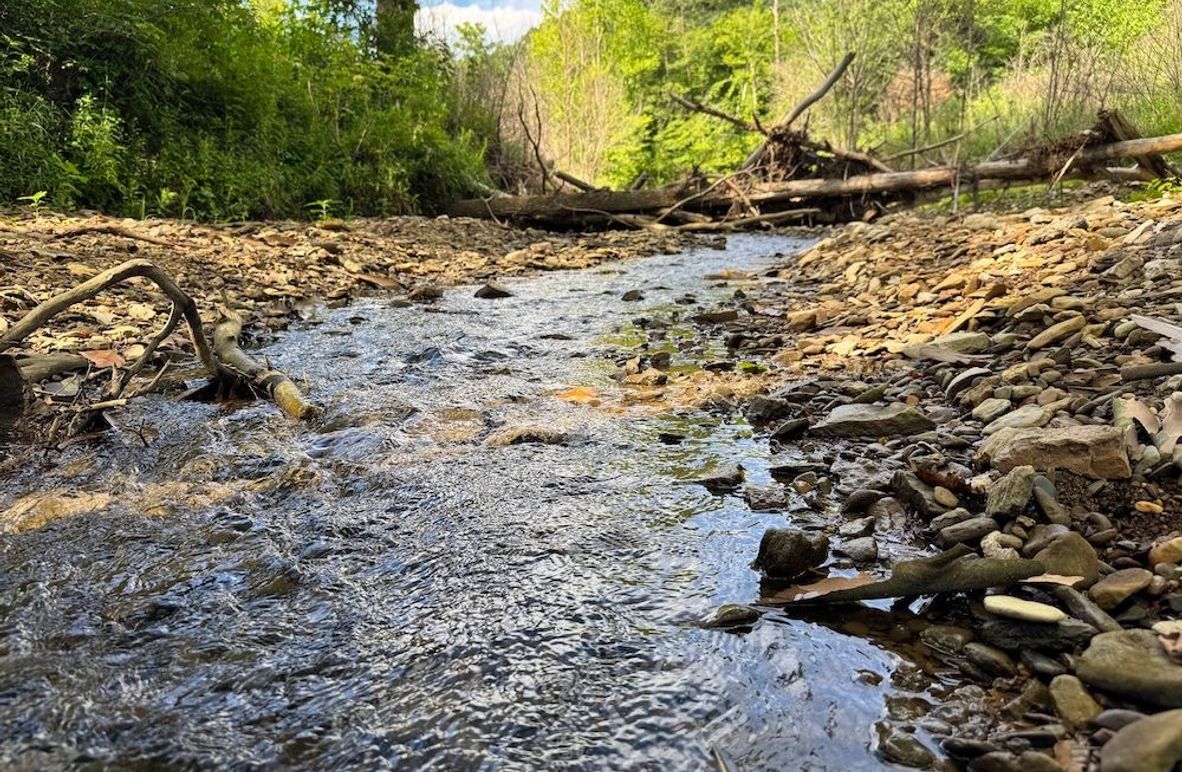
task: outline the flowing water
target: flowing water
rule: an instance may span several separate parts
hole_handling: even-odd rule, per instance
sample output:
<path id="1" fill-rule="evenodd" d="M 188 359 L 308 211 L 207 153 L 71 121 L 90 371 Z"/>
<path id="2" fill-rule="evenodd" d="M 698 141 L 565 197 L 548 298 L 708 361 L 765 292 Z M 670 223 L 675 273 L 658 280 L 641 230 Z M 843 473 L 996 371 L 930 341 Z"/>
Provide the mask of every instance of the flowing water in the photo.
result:
<path id="1" fill-rule="evenodd" d="M 573 404 L 552 395 L 573 385 L 610 392 L 621 346 L 634 342 L 633 318 L 685 311 L 688 295 L 705 308 L 735 291 L 705 277 L 722 269 L 765 270 L 802 245 L 788 238 L 741 236 L 724 251 L 709 249 L 515 281 L 511 299 L 479 300 L 460 287 L 432 306 L 399 307 L 387 298 L 370 299 L 296 327 L 265 353 L 275 365 L 310 383 L 327 416 L 313 427 L 291 425 L 266 404 L 214 405 L 145 397 L 123 420 L 123 431 L 95 446 L 79 446 L 53 477 L 10 479 L 7 493 L 64 488 L 113 493 L 111 506 L 0 539 L 0 768 L 162 769 L 207 768 L 662 769 L 743 769 L 877 769 L 872 726 L 899 692 L 910 663 L 873 641 L 773 611 L 744 633 L 706 629 L 695 623 L 720 603 L 757 601 L 759 577 L 747 567 L 765 527 L 791 521 L 785 514 L 752 512 L 738 496 L 717 496 L 687 482 L 715 461 L 740 461 L 763 482 L 767 447 L 739 417 L 690 410 L 646 412 Z M 522 424 L 567 432 L 569 443 L 489 447 L 484 440 L 500 427 Z M 717 342 L 692 356 L 702 362 L 724 350 Z M 192 499 L 193 490 L 220 490 L 215 502 Z M 621 302 L 629 289 L 643 289 L 644 301 Z M 144 502 L 162 499 L 167 516 Z"/>

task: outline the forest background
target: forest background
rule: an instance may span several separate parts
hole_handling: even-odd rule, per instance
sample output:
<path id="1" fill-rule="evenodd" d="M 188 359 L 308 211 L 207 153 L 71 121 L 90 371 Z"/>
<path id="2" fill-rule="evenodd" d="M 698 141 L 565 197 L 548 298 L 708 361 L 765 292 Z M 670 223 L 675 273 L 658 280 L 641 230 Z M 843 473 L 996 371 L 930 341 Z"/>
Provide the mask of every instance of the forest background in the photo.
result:
<path id="1" fill-rule="evenodd" d="M 694 171 L 717 173 L 733 169 L 762 138 L 758 133 L 680 106 L 675 95 L 771 126 L 850 51 L 857 56 L 831 94 L 807 115 L 809 134 L 846 149 L 869 150 L 885 157 L 963 134 L 932 157 L 951 164 L 1003 156 L 1091 124 L 1099 107 L 1119 108 L 1145 135 L 1182 132 L 1182 0 L 546 0 L 541 24 L 518 41 L 494 43 L 479 25 L 463 25 L 446 40 L 415 33 L 413 0 L 11 0 L 0 7 L 0 205 L 217 220 L 275 217 L 378 215 L 437 211 L 455 198 L 496 188 L 516 193 L 550 188 L 556 169 L 600 185 L 660 184 Z"/>

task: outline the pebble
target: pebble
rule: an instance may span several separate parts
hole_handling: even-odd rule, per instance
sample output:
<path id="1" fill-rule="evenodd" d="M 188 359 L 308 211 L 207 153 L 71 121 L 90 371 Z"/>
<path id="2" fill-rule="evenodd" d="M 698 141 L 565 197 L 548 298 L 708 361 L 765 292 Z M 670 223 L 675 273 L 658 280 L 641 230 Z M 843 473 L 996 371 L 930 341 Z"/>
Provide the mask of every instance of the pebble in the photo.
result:
<path id="1" fill-rule="evenodd" d="M 1058 675 L 1050 682 L 1049 689 L 1052 701 L 1059 716 L 1070 729 L 1077 729 L 1084 727 L 1101 712 L 1101 707 L 1088 692 L 1082 681 L 1072 675 Z"/>
<path id="2" fill-rule="evenodd" d="M 1162 541 L 1154 545 L 1149 552 L 1149 562 L 1152 568 L 1164 563 L 1177 564 L 1182 562 L 1182 536 Z"/>
<path id="3" fill-rule="evenodd" d="M 996 615 L 1022 621 L 1054 624 L 1068 617 L 1061 609 L 1045 604 L 1004 595 L 991 595 L 984 598 L 984 606 L 987 611 Z"/>
<path id="4" fill-rule="evenodd" d="M 1088 590 L 1088 595 L 1101 609 L 1108 610 L 1115 608 L 1131 596 L 1148 587 L 1153 578 L 1153 574 L 1148 570 L 1141 568 L 1129 568 L 1117 571 L 1102 578 Z"/>

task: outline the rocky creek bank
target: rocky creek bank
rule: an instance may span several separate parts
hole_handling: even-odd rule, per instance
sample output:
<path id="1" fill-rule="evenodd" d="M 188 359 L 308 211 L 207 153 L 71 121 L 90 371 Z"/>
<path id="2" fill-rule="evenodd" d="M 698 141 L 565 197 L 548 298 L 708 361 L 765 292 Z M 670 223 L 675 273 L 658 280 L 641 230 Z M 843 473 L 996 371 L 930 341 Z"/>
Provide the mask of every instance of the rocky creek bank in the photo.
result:
<path id="1" fill-rule="evenodd" d="M 844 228 L 791 259 L 706 321 L 731 349 L 733 362 L 758 361 L 770 368 L 768 391 L 745 401 L 745 413 L 770 444 L 773 487 L 744 484 L 741 469 L 730 474 L 726 490 L 746 497 L 753 510 L 783 513 L 784 524 L 767 532 L 753 566 L 766 577 L 759 603 L 726 607 L 711 621 L 722 626 L 751 626 L 761 613 L 808 613 L 837 625 L 849 620 L 851 601 L 895 598 L 894 610 L 913 616 L 893 637 L 921 649 L 946 696 L 936 707 L 890 706 L 876 730 L 884 759 L 920 769 L 1170 771 L 1182 760 L 1182 362 L 1182 199 L 1127 203 L 1105 196 L 1070 208 L 962 216 L 904 213 Z"/>

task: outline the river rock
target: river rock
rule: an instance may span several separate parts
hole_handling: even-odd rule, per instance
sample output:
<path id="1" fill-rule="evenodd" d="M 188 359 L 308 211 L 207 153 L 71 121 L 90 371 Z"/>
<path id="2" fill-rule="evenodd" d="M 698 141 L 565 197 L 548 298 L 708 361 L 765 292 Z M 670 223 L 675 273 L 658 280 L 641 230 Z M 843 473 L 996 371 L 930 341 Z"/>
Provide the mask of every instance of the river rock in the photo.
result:
<path id="1" fill-rule="evenodd" d="M 510 290 L 502 285 L 494 283 L 489 283 L 479 288 L 475 293 L 475 297 L 479 299 L 501 299 L 510 297 L 514 294 Z"/>
<path id="2" fill-rule="evenodd" d="M 1059 675 L 1050 681 L 1049 689 L 1052 701 L 1058 714 L 1069 728 L 1074 730 L 1087 726 L 1089 722 L 1101 713 L 1101 707 L 1089 693 L 1082 682 L 1077 677 L 1070 675 Z"/>
<path id="3" fill-rule="evenodd" d="M 505 447 L 514 445 L 527 444 L 566 445 L 571 437 L 566 433 L 542 426 L 518 426 L 504 429 L 493 434 L 487 439 L 487 445 L 491 447 Z"/>
<path id="4" fill-rule="evenodd" d="M 1043 426 L 1048 423 L 1052 415 L 1048 410 L 1038 405 L 1026 405 L 1002 415 L 983 428 L 982 433 L 987 436 L 992 435 L 1004 429 L 1024 429 Z"/>
<path id="5" fill-rule="evenodd" d="M 1085 595 L 1072 587 L 1064 586 L 1057 586 L 1052 590 L 1055 596 L 1070 612 L 1075 617 L 1086 622 L 1101 631 L 1110 631 L 1123 629 L 1121 625 Z"/>
<path id="6" fill-rule="evenodd" d="M 988 611 L 999 616 L 1030 622 L 1053 624 L 1065 619 L 1066 615 L 1062 610 L 1050 605 L 1003 595 L 992 595 L 984 598 L 984 607 Z"/>
<path id="7" fill-rule="evenodd" d="M 1136 593 L 1148 587 L 1153 578 L 1153 574 L 1148 570 L 1141 568 L 1129 568 L 1116 571 L 1102 578 L 1088 590 L 1089 597 L 1102 609 L 1109 610 L 1114 608 Z"/>
<path id="8" fill-rule="evenodd" d="M 754 424 L 765 424 L 794 415 L 799 413 L 799 407 L 783 399 L 761 395 L 756 395 L 749 400 L 746 407 L 746 415 L 749 421 Z"/>
<path id="9" fill-rule="evenodd" d="M 940 503 L 936 496 L 934 488 L 921 481 L 914 473 L 907 470 L 898 470 L 893 476 L 891 481 L 892 489 L 898 498 L 920 514 L 931 516 L 945 512 L 947 508 Z"/>
<path id="10" fill-rule="evenodd" d="M 1123 444 L 1123 433 L 1113 426 L 1083 425 L 1046 429 L 1001 428 L 984 442 L 977 453 L 978 462 L 989 462 L 996 469 L 1005 472 L 1019 466 L 1029 465 L 1040 471 L 1063 469 L 1095 479 L 1126 479 L 1133 474 Z"/>
<path id="11" fill-rule="evenodd" d="M 979 642 L 970 642 L 964 646 L 964 653 L 971 663 L 988 675 L 995 677 L 1005 677 L 1014 675 L 1018 672 L 1017 667 L 1012 658 L 1005 652 L 998 648 Z"/>
<path id="12" fill-rule="evenodd" d="M 976 517 L 948 526 L 940 530 L 939 537 L 942 544 L 946 546 L 975 541 L 1000 528 L 997 521 L 989 517 Z"/>
<path id="13" fill-rule="evenodd" d="M 858 404 L 843 405 L 833 409 L 826 418 L 811 429 L 809 433 L 817 436 L 872 439 L 917 434 L 935 429 L 935 423 L 916 408 L 900 403 L 885 406 Z"/>
<path id="14" fill-rule="evenodd" d="M 1045 567 L 1047 573 L 1065 576 L 1078 576 L 1083 577 L 1079 585 L 1088 586 L 1094 583 L 1099 575 L 1099 561 L 1095 548 L 1079 533 L 1072 531 L 1055 538 L 1049 545 L 1035 554 L 1034 559 Z"/>
<path id="15" fill-rule="evenodd" d="M 1152 547 L 1149 552 L 1149 562 L 1152 567 L 1156 567 L 1160 564 L 1178 564 L 1182 563 L 1182 535 L 1165 541 L 1159 542 Z"/>
<path id="16" fill-rule="evenodd" d="M 1173 708 L 1182 707 L 1182 666 L 1174 662 L 1165 651 L 1152 631 L 1141 629 L 1132 629 L 1102 633 L 1094 638 L 1077 662 L 1077 674 L 1084 682 L 1101 689 L 1135 700 L 1145 701 L 1162 707 Z"/>
<path id="17" fill-rule="evenodd" d="M 769 528 L 762 537 L 757 556 L 750 566 L 754 569 L 762 571 L 764 575 L 770 578 L 792 580 L 827 561 L 829 550 L 828 539 L 821 533 L 789 528 Z"/>
<path id="18" fill-rule="evenodd" d="M 878 557 L 878 544 L 872 536 L 851 539 L 842 543 L 834 550 L 836 554 L 843 555 L 858 563 L 870 563 L 876 561 Z"/>
<path id="19" fill-rule="evenodd" d="M 694 482 L 701 485 L 713 493 L 721 493 L 736 489 L 743 482 L 745 475 L 743 468 L 739 464 L 728 463 L 694 480 Z"/>
<path id="20" fill-rule="evenodd" d="M 961 331 L 943 335 L 932 340 L 930 345 L 954 352 L 965 354 L 973 354 L 980 353 L 988 349 L 991 344 L 989 336 L 983 332 Z"/>
<path id="21" fill-rule="evenodd" d="M 973 418 L 988 424 L 999 418 L 1009 412 L 1011 408 L 1011 401 L 1007 399 L 995 398 L 991 397 L 984 400 L 973 409 L 971 414 Z"/>
<path id="22" fill-rule="evenodd" d="M 1172 710 L 1141 719 L 1119 730 L 1102 748 L 1100 754 L 1100 772 L 1169 772 L 1182 762 L 1182 710 Z"/>
<path id="23" fill-rule="evenodd" d="M 916 768 L 927 768 L 934 764 L 936 759 L 934 754 L 914 735 L 888 723 L 880 721 L 875 725 L 879 740 L 878 750 L 886 759 L 904 766 Z"/>
<path id="24" fill-rule="evenodd" d="M 1080 330 L 1086 325 L 1086 318 L 1081 315 L 1076 315 L 1051 326 L 1030 340 L 1027 347 L 1032 350 L 1044 348 L 1063 339 Z"/>
<path id="25" fill-rule="evenodd" d="M 974 637 L 972 631 L 964 628 L 948 625 L 934 625 L 922 630 L 919 634 L 920 641 L 933 650 L 944 653 L 959 653 Z"/>
<path id="26" fill-rule="evenodd" d="M 1091 724 L 1096 727 L 1109 729 L 1115 732 L 1146 717 L 1145 713 L 1128 709 L 1111 708 L 1103 711 L 1092 720 Z"/>
<path id="27" fill-rule="evenodd" d="M 1097 632 L 1096 628 L 1079 620 L 1068 618 L 1054 624 L 1021 621 L 1002 618 L 988 619 L 979 624 L 976 631 L 981 639 L 1007 650 L 1019 650 L 1025 648 L 1052 651 L 1067 651 L 1092 638 Z"/>
<path id="28" fill-rule="evenodd" d="M 719 607 L 701 622 L 703 627 L 721 629 L 737 627 L 749 627 L 759 620 L 761 613 L 757 608 L 741 604 L 726 604 Z"/>
<path id="29" fill-rule="evenodd" d="M 1015 516 L 1025 510 L 1033 493 L 1033 483 L 1036 473 L 1033 466 L 1025 465 L 1014 468 L 989 487 L 986 505 L 986 514 L 993 516 Z"/>

